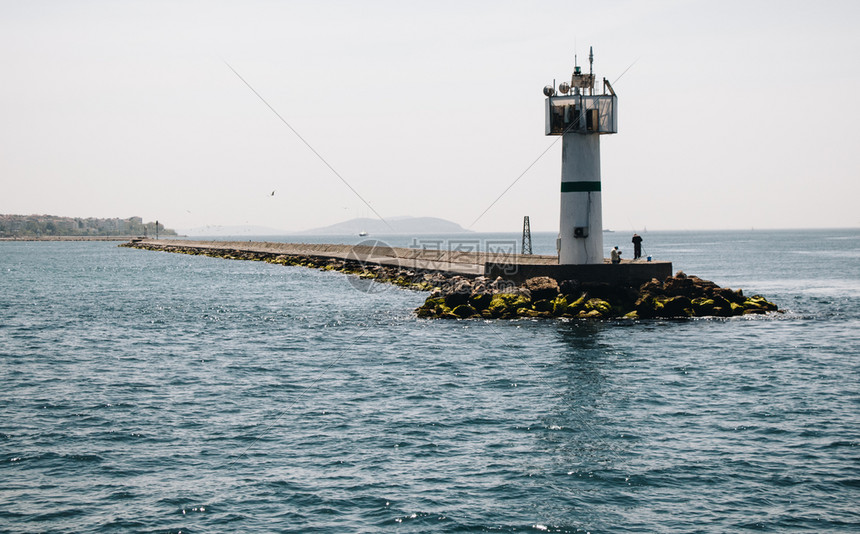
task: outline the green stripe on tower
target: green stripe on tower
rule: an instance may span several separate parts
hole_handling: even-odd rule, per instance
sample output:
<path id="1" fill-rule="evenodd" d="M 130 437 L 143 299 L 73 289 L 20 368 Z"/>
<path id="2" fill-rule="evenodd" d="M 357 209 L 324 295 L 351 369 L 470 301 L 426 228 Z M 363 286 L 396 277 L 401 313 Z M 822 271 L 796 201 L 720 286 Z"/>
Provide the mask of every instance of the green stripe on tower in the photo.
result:
<path id="1" fill-rule="evenodd" d="M 573 182 L 561 182 L 561 193 L 570 192 L 597 192 L 601 191 L 601 181 L 575 181 Z"/>

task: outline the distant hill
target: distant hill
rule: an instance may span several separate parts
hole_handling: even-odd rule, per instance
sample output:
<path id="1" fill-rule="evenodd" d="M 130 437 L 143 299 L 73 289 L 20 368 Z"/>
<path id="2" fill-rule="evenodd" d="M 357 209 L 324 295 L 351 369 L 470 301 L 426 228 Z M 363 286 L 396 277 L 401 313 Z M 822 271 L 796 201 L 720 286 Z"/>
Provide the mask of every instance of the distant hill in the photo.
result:
<path id="1" fill-rule="evenodd" d="M 432 217 L 388 217 L 385 222 L 379 219 L 363 218 L 356 218 L 329 226 L 307 230 L 299 233 L 311 235 L 347 235 L 365 232 L 372 235 L 409 234 L 413 235 L 432 234 L 450 234 L 471 232 L 458 224 L 444 219 Z"/>

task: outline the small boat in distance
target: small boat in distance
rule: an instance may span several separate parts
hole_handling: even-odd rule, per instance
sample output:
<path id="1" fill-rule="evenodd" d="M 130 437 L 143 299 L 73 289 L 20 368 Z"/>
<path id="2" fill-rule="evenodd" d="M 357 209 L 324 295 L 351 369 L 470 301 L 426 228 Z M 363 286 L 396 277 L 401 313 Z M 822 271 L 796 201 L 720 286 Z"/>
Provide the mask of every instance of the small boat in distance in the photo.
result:
<path id="1" fill-rule="evenodd" d="M 359 232 L 358 236 L 360 237 L 364 237 L 368 236 L 368 232 L 367 232 L 363 230 Z"/>

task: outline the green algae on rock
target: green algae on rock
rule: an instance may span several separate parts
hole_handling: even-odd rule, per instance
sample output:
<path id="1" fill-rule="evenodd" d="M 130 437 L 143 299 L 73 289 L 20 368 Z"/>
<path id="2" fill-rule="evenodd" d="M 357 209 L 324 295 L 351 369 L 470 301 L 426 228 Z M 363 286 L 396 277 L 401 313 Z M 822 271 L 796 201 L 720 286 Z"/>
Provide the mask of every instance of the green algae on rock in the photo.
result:
<path id="1" fill-rule="evenodd" d="M 778 306 L 759 295 L 745 298 L 742 291 L 722 288 L 713 282 L 679 272 L 674 276 L 667 277 L 663 282 L 653 279 L 637 288 L 597 283 L 579 284 L 573 281 L 565 281 L 560 284 L 546 277 L 528 280 L 519 287 L 511 286 L 496 290 L 488 297 L 486 287 L 489 281 L 483 277 L 476 278 L 473 283 L 477 289 L 475 293 L 469 293 L 469 283 L 459 282 L 455 287 L 449 285 L 446 292 L 438 288 L 416 312 L 419 317 L 454 318 L 519 318 L 552 317 L 586 319 L 612 319 L 616 318 L 635 319 L 704 317 L 727 317 L 751 314 L 761 314 L 778 311 Z M 440 303 L 461 302 L 454 310 Z M 463 304 L 467 302 L 476 304 L 470 307 Z"/>

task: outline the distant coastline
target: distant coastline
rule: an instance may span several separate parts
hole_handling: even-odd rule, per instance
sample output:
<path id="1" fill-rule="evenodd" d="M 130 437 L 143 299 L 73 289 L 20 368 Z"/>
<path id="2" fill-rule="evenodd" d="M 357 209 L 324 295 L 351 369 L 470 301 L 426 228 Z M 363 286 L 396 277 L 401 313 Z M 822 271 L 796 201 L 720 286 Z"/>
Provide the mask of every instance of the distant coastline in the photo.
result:
<path id="1" fill-rule="evenodd" d="M 15 241 L 20 242 L 49 241 L 127 241 L 135 236 L 40 236 L 18 236 L 14 237 L 0 237 L 0 242 L 11 242 Z"/>
<path id="2" fill-rule="evenodd" d="M 141 217 L 130 217 L 125 219 L 113 218 L 92 218 L 69 217 L 50 215 L 30 215 L 0 214 L 0 239 L 6 238 L 32 240 L 57 240 L 52 238 L 70 237 L 75 238 L 111 238 L 153 235 L 176 236 L 177 234 L 174 230 L 166 228 L 157 221 L 145 223 Z"/>

